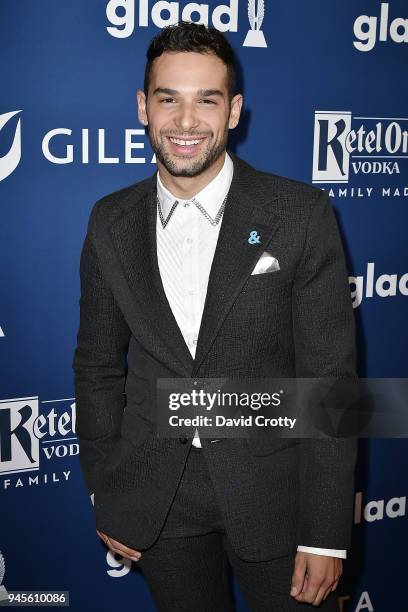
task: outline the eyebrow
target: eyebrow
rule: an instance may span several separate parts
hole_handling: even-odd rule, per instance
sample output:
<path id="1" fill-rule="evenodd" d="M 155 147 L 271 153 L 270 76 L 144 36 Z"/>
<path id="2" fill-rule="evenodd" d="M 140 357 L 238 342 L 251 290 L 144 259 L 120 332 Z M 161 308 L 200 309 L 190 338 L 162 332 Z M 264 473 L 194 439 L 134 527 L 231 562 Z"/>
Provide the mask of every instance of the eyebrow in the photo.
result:
<path id="1" fill-rule="evenodd" d="M 222 91 L 218 89 L 201 89 L 196 92 L 196 96 L 197 95 L 201 97 L 207 97 L 216 96 L 225 97 Z M 158 94 L 176 95 L 179 93 L 178 90 L 167 88 L 158 87 L 153 91 L 153 95 Z"/>

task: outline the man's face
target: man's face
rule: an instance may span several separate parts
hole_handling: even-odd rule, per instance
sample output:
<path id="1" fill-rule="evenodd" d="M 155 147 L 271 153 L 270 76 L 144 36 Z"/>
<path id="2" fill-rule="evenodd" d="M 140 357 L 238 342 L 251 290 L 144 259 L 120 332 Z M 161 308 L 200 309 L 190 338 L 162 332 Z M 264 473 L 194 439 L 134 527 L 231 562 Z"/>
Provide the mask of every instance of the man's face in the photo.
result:
<path id="1" fill-rule="evenodd" d="M 148 126 L 149 138 L 157 159 L 174 176 L 194 177 L 210 167 L 226 149 L 227 143 L 228 131 L 237 125 L 242 104 L 242 96 L 237 94 L 230 103 L 228 95 L 227 67 L 215 54 L 203 54 L 192 52 L 165 52 L 153 62 L 147 101 L 142 91 L 138 91 L 138 107 L 139 119 Z"/>

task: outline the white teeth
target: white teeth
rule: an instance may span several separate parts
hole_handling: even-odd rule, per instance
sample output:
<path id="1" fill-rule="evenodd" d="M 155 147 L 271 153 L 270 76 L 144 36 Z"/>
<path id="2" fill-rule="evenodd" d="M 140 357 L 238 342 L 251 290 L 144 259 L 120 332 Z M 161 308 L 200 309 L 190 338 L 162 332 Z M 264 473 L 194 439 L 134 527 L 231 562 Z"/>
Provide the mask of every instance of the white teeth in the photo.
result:
<path id="1" fill-rule="evenodd" d="M 170 137 L 170 140 L 174 143 L 183 146 L 189 146 L 199 144 L 201 141 L 201 139 L 197 140 L 183 140 Z"/>

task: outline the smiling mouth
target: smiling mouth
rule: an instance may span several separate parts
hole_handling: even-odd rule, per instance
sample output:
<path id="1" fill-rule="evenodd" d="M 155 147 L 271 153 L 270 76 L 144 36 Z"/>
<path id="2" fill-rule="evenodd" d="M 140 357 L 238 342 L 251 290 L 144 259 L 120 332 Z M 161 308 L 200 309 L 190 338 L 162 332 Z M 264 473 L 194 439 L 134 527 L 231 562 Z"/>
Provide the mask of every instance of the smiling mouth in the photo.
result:
<path id="1" fill-rule="evenodd" d="M 168 136 L 168 139 L 170 142 L 171 149 L 176 153 L 193 153 L 198 150 L 202 142 L 206 139 L 205 137 L 199 138 L 183 138 Z"/>

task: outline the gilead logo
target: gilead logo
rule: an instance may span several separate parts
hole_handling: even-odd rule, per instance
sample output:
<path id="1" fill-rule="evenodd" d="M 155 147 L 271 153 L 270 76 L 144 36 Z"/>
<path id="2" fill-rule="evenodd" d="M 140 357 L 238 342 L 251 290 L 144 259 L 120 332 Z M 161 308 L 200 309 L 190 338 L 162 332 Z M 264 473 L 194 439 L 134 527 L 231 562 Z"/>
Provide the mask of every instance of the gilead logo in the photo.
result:
<path id="1" fill-rule="evenodd" d="M 56 128 L 47 132 L 42 139 L 42 151 L 45 159 L 54 164 L 71 164 L 78 161 L 84 164 L 92 162 L 100 164 L 118 164 L 122 162 L 129 164 L 146 164 L 146 158 L 138 156 L 133 152 L 144 148 L 144 142 L 135 141 L 135 137 L 145 137 L 145 129 L 125 129 L 123 147 L 123 156 L 109 156 L 106 152 L 106 138 L 105 129 L 98 129 L 96 134 L 90 134 L 90 130 L 86 128 L 77 130 L 74 134 L 70 128 Z M 19 118 L 15 131 L 14 140 L 8 153 L 0 159 L 0 180 L 6 178 L 17 166 L 21 157 L 21 131 Z M 2 134 L 1 129 L 15 114 L 22 111 L 15 111 L 0 115 L 0 139 Z M 156 163 L 155 155 L 150 163 Z M 0 338 L 2 333 L 0 327 Z"/>
<path id="2" fill-rule="evenodd" d="M 375 294 L 380 297 L 385 297 L 396 296 L 398 292 L 402 295 L 408 296 L 408 272 L 398 278 L 398 274 L 382 274 L 375 279 L 375 263 L 370 261 L 367 265 L 367 271 L 366 276 L 349 276 L 349 281 L 350 285 L 353 308 L 357 308 L 361 304 L 363 297 L 371 298 Z"/>
<path id="3" fill-rule="evenodd" d="M 13 139 L 9 151 L 4 156 L 0 157 L 0 181 L 8 177 L 13 172 L 20 162 L 21 156 L 21 118 L 19 118 L 17 122 Z M 15 116 L 16 114 L 21 112 L 21 109 L 16 111 L 9 112 L 0 115 L 0 132 L 11 118 Z"/>

